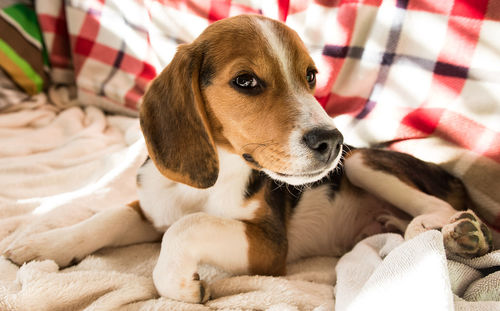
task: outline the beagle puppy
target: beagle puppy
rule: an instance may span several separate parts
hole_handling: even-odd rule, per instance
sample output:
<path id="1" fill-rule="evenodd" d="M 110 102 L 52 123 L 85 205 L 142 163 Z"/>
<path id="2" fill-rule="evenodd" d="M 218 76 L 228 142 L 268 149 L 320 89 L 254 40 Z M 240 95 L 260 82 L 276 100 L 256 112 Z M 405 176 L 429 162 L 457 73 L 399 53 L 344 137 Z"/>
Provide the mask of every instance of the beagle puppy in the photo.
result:
<path id="1" fill-rule="evenodd" d="M 139 200 L 125 207 L 110 208 L 78 224 L 45 232 L 28 242 L 17 241 L 4 255 L 19 264 L 35 258 L 52 258 L 61 266 L 66 266 L 105 246 L 118 246 L 162 239 L 160 256 L 152 274 L 159 295 L 196 304 L 209 299 L 209 290 L 197 272 L 199 263 L 217 265 L 234 274 L 285 275 L 286 263 L 307 256 L 341 256 L 366 236 L 389 231 L 402 232 L 408 239 L 430 228 L 442 230 L 447 252 L 466 257 L 481 256 L 492 249 L 491 233 L 470 209 L 474 208 L 462 183 L 436 165 L 424 162 L 406 154 L 377 149 L 356 149 L 344 144 L 342 135 L 314 97 L 317 68 L 297 34 L 282 23 L 261 16 L 243 15 L 212 23 L 193 43 L 180 46 L 173 60 L 151 84 L 144 97 L 140 112 L 140 122 L 150 156 L 138 171 L 137 180 Z M 90 233 L 99 239 L 87 239 Z"/>

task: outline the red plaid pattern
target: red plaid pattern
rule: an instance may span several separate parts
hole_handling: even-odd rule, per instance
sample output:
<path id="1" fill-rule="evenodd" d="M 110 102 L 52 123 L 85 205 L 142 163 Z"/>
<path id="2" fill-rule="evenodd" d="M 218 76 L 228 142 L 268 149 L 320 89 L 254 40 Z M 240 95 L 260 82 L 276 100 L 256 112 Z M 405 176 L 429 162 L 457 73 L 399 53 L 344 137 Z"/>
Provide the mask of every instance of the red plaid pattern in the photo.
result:
<path id="1" fill-rule="evenodd" d="M 36 10 L 40 27 L 42 31 L 49 58 L 52 68 L 52 80 L 56 83 L 73 83 L 73 77 L 71 73 L 72 69 L 71 53 L 70 49 L 67 25 L 65 12 L 65 8 L 62 1 L 55 0 L 57 1 L 36 1 Z"/>
<path id="2" fill-rule="evenodd" d="M 54 66 L 68 67 L 71 58 L 81 101 L 117 111 L 116 107 L 130 111 L 136 109 L 148 82 L 169 63 L 178 44 L 191 41 L 208 25 L 217 20 L 244 13 L 262 14 L 283 21 L 296 30 L 309 48 L 319 68 L 317 98 L 329 114 L 336 117 L 336 123 L 351 144 L 358 145 L 385 143 L 396 149 L 412 153 L 426 160 L 438 162 L 465 181 L 473 198 L 481 205 L 482 216 L 500 228 L 500 196 L 497 192 L 500 175 L 500 47 L 500 1 L 490 0 L 307 0 L 257 0 L 156 0 L 128 1 L 68 0 L 64 10 L 61 1 L 37 1 L 47 7 L 39 11 L 40 20 L 49 42 L 50 57 Z"/>

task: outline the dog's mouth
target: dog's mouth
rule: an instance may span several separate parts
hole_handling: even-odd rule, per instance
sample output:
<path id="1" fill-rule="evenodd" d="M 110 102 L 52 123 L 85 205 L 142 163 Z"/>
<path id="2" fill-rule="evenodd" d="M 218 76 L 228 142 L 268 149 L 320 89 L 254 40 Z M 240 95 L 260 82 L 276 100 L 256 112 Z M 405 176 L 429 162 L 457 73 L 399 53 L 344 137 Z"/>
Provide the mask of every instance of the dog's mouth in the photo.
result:
<path id="1" fill-rule="evenodd" d="M 338 165 L 342 156 L 342 146 L 340 146 L 340 150 L 338 152 L 335 156 L 331 156 L 326 164 L 318 169 L 299 172 L 282 172 L 265 168 L 259 163 L 255 160 L 253 156 L 247 153 L 243 154 L 243 158 L 250 164 L 256 168 L 262 171 L 272 178 L 276 180 L 282 181 L 291 185 L 301 185 L 313 183 L 320 180 L 324 177 Z"/>
<path id="2" fill-rule="evenodd" d="M 325 169 L 324 169 L 313 172 L 303 173 L 286 174 L 288 173 L 273 172 L 276 174 L 281 177 L 287 178 L 290 177 L 312 178 L 322 175 L 325 171 Z"/>

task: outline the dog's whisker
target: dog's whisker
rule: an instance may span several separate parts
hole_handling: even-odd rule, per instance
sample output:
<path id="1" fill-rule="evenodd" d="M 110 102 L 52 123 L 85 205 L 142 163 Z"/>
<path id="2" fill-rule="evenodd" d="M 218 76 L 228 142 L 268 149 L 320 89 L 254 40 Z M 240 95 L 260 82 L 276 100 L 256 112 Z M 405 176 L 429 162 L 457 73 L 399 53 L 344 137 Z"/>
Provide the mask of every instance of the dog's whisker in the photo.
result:
<path id="1" fill-rule="evenodd" d="M 253 153 L 255 152 L 260 148 L 266 148 L 270 145 L 272 144 L 272 140 L 268 142 L 256 143 L 250 143 L 246 144 L 241 148 L 244 150 L 246 150 L 251 146 L 255 145 L 254 149 L 253 149 L 249 152 Z"/>
<path id="2" fill-rule="evenodd" d="M 255 142 L 246 144 L 242 147 L 244 148 L 251 145 L 266 146 L 274 144 L 277 144 L 277 142 L 273 142 L 273 140 L 267 140 L 269 141 L 259 142 Z"/>

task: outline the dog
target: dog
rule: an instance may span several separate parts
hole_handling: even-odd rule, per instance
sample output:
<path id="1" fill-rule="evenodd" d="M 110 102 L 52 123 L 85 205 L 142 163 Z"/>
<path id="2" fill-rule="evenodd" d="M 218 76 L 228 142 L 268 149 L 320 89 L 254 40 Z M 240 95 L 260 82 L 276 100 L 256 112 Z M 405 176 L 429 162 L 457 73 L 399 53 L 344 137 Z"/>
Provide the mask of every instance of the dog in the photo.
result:
<path id="1" fill-rule="evenodd" d="M 36 259 L 53 259 L 62 268 L 103 247 L 162 240 L 159 258 L 153 272 L 153 281 L 160 295 L 185 302 L 201 303 L 210 298 L 209 289 L 197 272 L 199 263 L 217 265 L 234 274 L 285 275 L 286 263 L 307 256 L 340 256 L 348 251 L 360 240 L 370 235 L 391 231 L 402 232 L 407 239 L 429 229 L 442 229 L 446 252 L 465 257 L 481 256 L 493 249 L 490 231 L 471 210 L 474 206 L 462 182 L 434 164 L 424 162 L 406 154 L 380 149 L 354 148 L 344 144 L 342 135 L 314 97 L 317 69 L 305 46 L 295 32 L 280 22 L 256 15 L 242 15 L 213 23 L 193 43 L 180 46 L 172 61 L 149 86 L 140 109 L 140 121 L 149 156 L 137 173 L 138 201 L 123 207 L 110 208 L 74 225 L 45 232 L 24 241 L 16 241 L 3 254 L 17 264 Z"/>

